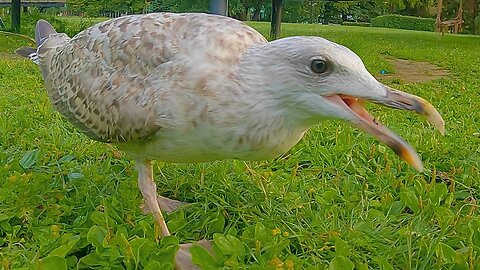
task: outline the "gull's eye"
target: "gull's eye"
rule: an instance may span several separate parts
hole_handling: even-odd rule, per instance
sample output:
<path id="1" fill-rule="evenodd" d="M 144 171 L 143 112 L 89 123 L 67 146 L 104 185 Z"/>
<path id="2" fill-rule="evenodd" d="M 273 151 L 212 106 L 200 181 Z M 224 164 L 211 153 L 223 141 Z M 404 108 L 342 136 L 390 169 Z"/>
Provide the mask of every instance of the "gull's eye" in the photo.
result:
<path id="1" fill-rule="evenodd" d="M 311 65 L 310 64 L 311 69 L 314 73 L 318 73 L 319 74 L 323 73 L 327 71 L 327 65 L 325 61 L 324 60 L 316 59 L 314 60 L 312 60 Z"/>

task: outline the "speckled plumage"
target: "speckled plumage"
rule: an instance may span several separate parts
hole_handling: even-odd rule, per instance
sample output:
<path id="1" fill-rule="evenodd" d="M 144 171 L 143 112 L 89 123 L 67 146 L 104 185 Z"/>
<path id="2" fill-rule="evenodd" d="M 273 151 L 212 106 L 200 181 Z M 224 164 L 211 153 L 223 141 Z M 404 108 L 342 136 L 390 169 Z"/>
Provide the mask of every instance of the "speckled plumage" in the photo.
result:
<path id="1" fill-rule="evenodd" d="M 239 82 L 238 65 L 243 52 L 251 46 L 266 43 L 265 38 L 254 30 L 240 22 L 226 17 L 202 14 L 172 14 L 165 13 L 128 16 L 98 24 L 80 33 L 71 39 L 63 34 L 51 35 L 38 49 L 40 65 L 49 95 L 56 109 L 91 138 L 100 141 L 116 143 L 134 156 L 140 155 L 165 161 L 190 162 L 229 158 L 256 159 L 255 154 L 262 146 L 261 138 L 252 138 L 251 129 L 259 129 L 270 123 L 254 123 L 252 107 L 256 106 L 253 92 Z M 292 140 L 282 147 L 285 142 L 278 142 L 270 148 L 280 147 L 282 149 L 266 149 L 265 153 L 256 158 L 267 158 L 287 150 L 300 139 L 301 133 L 297 132 Z M 227 130 L 222 132 L 217 126 Z"/>

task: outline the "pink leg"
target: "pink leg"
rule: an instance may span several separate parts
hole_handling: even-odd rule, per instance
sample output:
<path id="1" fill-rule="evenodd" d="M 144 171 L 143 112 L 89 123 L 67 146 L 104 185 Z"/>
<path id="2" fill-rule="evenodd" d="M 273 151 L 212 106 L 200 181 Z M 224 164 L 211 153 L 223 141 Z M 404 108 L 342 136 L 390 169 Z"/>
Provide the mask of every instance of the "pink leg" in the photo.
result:
<path id="1" fill-rule="evenodd" d="M 162 236 L 169 236 L 170 234 L 161 211 L 157 200 L 156 185 L 153 179 L 152 166 L 150 160 L 136 160 L 136 166 L 138 173 L 138 182 L 139 188 L 144 198 L 146 203 L 149 210 L 152 214 L 156 222 L 160 226 Z"/>

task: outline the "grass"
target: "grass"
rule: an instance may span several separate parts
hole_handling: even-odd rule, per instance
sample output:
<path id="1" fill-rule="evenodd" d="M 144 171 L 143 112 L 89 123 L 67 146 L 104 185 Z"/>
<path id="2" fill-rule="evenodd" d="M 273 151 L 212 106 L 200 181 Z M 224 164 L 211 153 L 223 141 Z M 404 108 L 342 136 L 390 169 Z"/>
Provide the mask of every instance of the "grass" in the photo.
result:
<path id="1" fill-rule="evenodd" d="M 442 136 L 416 115 L 369 105 L 370 111 L 414 146 L 424 161 L 426 172 L 418 173 L 396 157 L 393 153 L 364 133 L 339 122 L 323 122 L 308 132 L 304 140 L 282 157 L 262 162 L 225 161 L 193 165 L 156 162 L 154 170 L 159 193 L 192 204 L 166 217 L 173 236 L 156 243 L 154 239 L 153 218 L 140 212 L 141 196 L 137 188 L 133 161 L 111 146 L 89 140 L 54 112 L 47 98 L 39 71 L 34 64 L 10 54 L 16 47 L 29 45 L 24 41 L 3 34 L 0 38 L 0 201 L 0 261 L 3 269 L 39 268 L 48 269 L 76 268 L 141 269 L 169 268 L 176 244 L 206 238 L 215 240 L 217 255 L 214 259 L 197 248 L 192 253 L 208 269 L 480 269 L 480 220 L 477 201 L 480 185 L 480 72 L 480 38 L 388 29 L 283 24 L 283 35 L 319 35 L 348 46 L 361 56 L 370 72 L 377 76 L 381 69 L 392 70 L 384 56 L 431 62 L 452 71 L 453 77 L 420 84 L 397 81 L 389 83 L 393 87 L 422 96 L 437 107 L 445 119 L 448 135 Z M 263 33 L 267 33 L 267 24 L 251 23 Z"/>

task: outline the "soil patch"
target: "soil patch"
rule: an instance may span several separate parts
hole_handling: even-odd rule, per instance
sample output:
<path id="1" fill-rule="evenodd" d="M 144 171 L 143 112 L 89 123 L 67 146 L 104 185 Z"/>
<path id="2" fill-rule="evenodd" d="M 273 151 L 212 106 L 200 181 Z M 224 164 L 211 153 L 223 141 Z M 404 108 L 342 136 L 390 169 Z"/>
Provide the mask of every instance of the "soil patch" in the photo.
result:
<path id="1" fill-rule="evenodd" d="M 419 62 L 401 59 L 393 58 L 386 58 L 386 60 L 392 64 L 395 69 L 395 73 L 388 73 L 384 75 L 380 75 L 379 78 L 384 79 L 391 80 L 398 79 L 405 82 L 416 83 L 420 83 L 442 78 L 451 75 L 450 71 L 443 69 L 440 67 L 430 63 L 426 62 Z"/>

